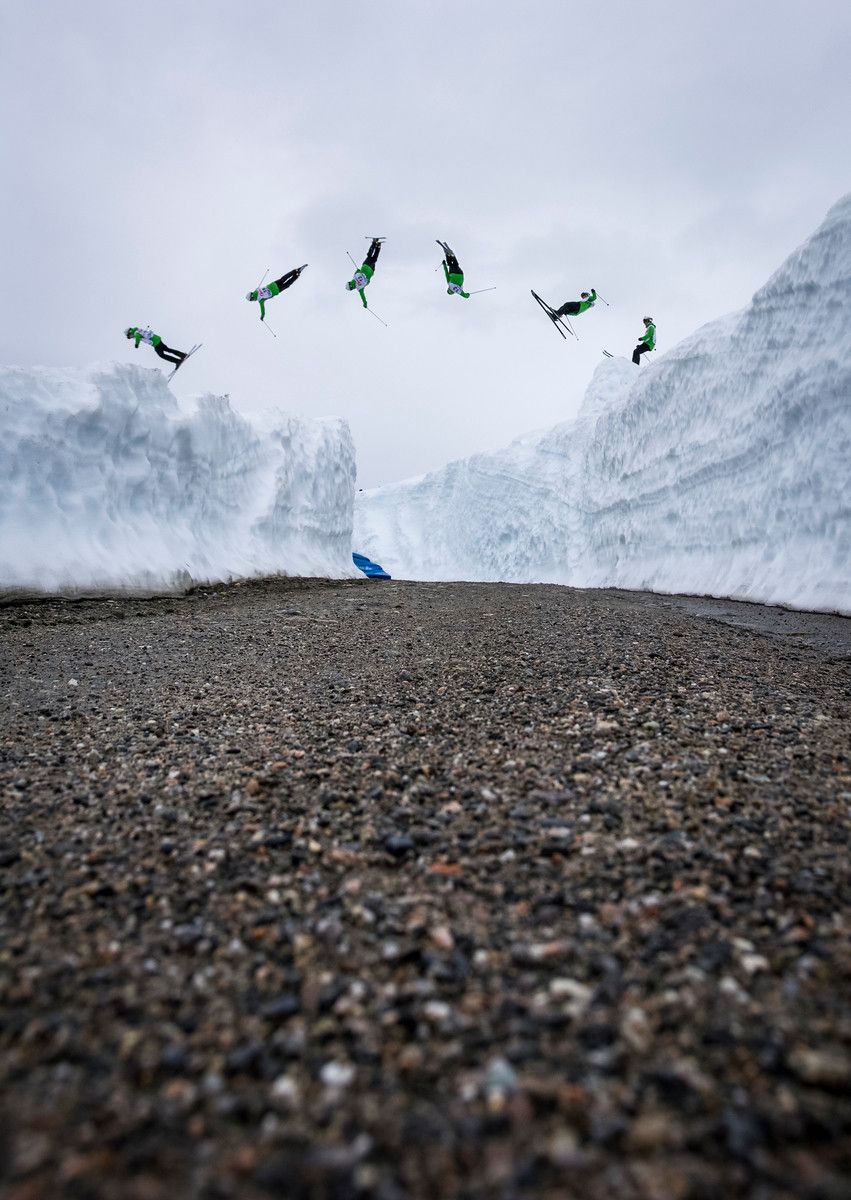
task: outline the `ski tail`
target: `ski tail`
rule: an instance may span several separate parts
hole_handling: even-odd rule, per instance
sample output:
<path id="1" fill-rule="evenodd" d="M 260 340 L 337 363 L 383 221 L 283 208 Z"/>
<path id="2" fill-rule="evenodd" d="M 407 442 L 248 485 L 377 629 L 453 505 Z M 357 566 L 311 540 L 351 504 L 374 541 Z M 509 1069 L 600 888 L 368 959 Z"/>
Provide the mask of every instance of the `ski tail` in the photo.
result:
<path id="1" fill-rule="evenodd" d="M 530 291 L 535 300 L 550 319 L 555 327 L 565 341 L 567 337 L 562 326 L 560 318 L 556 314 L 554 309 L 549 305 L 533 290 Z M 573 333 L 572 328 L 569 332 Z"/>
<path id="2" fill-rule="evenodd" d="M 176 365 L 171 373 L 166 376 L 166 381 L 170 381 L 181 367 L 198 349 L 202 348 L 203 344 L 199 343 L 199 344 L 194 345 L 181 361 L 181 362 Z"/>

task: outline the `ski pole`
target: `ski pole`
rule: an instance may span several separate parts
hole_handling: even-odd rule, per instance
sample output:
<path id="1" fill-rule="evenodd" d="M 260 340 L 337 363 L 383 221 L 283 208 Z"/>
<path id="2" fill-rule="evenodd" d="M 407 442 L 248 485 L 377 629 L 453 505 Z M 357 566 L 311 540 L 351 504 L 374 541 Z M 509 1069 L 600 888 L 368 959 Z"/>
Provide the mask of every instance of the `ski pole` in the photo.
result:
<path id="1" fill-rule="evenodd" d="M 277 335 L 271 327 L 265 321 L 261 321 L 261 323 L 272 335 L 274 337 L 277 339 Z"/>
<path id="2" fill-rule="evenodd" d="M 346 252 L 356 269 L 356 270 L 359 269 L 357 264 L 354 259 L 351 255 L 347 250 Z"/>
<path id="3" fill-rule="evenodd" d="M 608 301 L 606 301 L 598 292 L 597 294 L 597 298 L 603 301 L 603 303 L 607 305 L 605 306 L 610 306 Z"/>
<path id="4" fill-rule="evenodd" d="M 269 272 L 268 266 L 262 277 L 255 290 L 259 290 L 260 287 L 262 287 L 264 281 Z"/>
<path id="5" fill-rule="evenodd" d="M 565 314 L 560 319 L 564 322 L 571 333 L 578 341 L 579 339 L 567 318 Z"/>
<path id="6" fill-rule="evenodd" d="M 386 322 L 385 322 L 371 309 L 367 308 L 367 311 L 383 324 L 385 327 L 389 327 Z"/>
<path id="7" fill-rule="evenodd" d="M 469 295 L 480 294 L 478 293 L 485 292 L 491 290 L 496 290 L 498 285 L 494 285 L 490 287 L 475 290 L 469 293 Z"/>

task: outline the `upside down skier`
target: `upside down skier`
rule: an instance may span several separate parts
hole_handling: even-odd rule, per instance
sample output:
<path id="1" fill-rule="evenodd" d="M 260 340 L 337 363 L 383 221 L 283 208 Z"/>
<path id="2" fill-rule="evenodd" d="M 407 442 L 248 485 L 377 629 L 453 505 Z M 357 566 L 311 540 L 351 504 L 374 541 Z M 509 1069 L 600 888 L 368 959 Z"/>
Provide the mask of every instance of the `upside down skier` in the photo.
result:
<path id="1" fill-rule="evenodd" d="M 347 290 L 357 290 L 359 294 L 364 308 L 369 308 L 363 291 L 369 284 L 374 274 L 377 260 L 384 237 L 373 237 L 365 260 L 359 269 L 355 271 L 353 278 L 345 285 Z"/>
<path id="2" fill-rule="evenodd" d="M 138 349 L 141 342 L 151 345 L 157 355 L 165 361 L 180 366 L 187 357 L 188 353 L 171 348 L 165 344 L 160 336 L 154 333 L 150 328 L 134 327 L 129 327 L 124 331 L 126 338 L 134 340 L 136 349 Z"/>
<path id="3" fill-rule="evenodd" d="M 447 286 L 447 294 L 454 295 L 459 295 L 463 298 L 470 298 L 470 293 L 463 291 L 464 274 L 460 267 L 457 258 L 449 246 L 440 239 L 436 239 L 438 245 L 442 248 L 444 255 L 443 267 Z"/>
<path id="4" fill-rule="evenodd" d="M 567 301 L 562 306 L 555 310 L 555 314 L 559 317 L 567 315 L 572 316 L 578 315 L 593 307 L 597 299 L 597 295 L 596 291 L 593 287 L 590 292 L 585 291 L 580 294 L 581 298 L 577 301 Z"/>
<path id="5" fill-rule="evenodd" d="M 246 300 L 251 301 L 259 301 L 261 321 L 265 319 L 265 301 L 274 297 L 294 283 L 308 264 L 304 264 L 300 267 L 292 269 L 277 280 L 246 294 Z"/>
<path id="6" fill-rule="evenodd" d="M 640 356 L 655 349 L 656 341 L 656 326 L 651 317 L 646 316 L 642 319 L 645 326 L 645 332 L 639 339 L 632 356 L 632 362 L 636 365 L 640 365 Z"/>

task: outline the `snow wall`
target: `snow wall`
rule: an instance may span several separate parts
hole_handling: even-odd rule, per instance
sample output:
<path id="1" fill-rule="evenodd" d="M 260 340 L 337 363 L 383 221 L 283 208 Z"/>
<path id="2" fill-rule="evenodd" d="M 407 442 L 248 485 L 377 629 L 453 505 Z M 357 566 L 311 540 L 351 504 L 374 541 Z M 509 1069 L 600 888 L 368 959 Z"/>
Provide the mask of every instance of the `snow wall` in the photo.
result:
<path id="1" fill-rule="evenodd" d="M 707 325 L 667 354 L 638 368 L 626 359 L 605 360 L 594 374 L 577 419 L 521 438 L 501 451 L 473 456 L 421 477 L 359 494 L 355 508 L 355 549 L 374 558 L 396 577 L 539 582 L 705 594 L 851 613 L 851 194 L 836 205 L 811 239 L 795 252 L 741 312 Z"/>
<path id="2" fill-rule="evenodd" d="M 347 423 L 337 419 L 303 421 L 276 411 L 249 421 L 232 410 L 228 397 L 198 397 L 192 411 L 182 411 L 159 370 L 113 364 L 84 370 L 0 368 L 0 592 L 183 589 L 190 584 L 272 573 L 306 576 L 352 577 L 351 540 L 356 455 Z"/>

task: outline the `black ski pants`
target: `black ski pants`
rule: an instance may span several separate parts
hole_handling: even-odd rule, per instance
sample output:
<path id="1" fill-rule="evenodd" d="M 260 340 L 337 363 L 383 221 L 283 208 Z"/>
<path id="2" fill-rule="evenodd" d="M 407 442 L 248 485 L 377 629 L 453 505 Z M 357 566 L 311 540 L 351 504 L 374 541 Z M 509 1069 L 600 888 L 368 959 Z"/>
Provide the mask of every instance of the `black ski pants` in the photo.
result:
<path id="1" fill-rule="evenodd" d="M 371 243 L 365 260 L 365 264 L 374 270 L 376 263 L 382 244 L 379 240 L 374 238 Z"/>
<path id="2" fill-rule="evenodd" d="M 572 301 L 570 302 L 565 302 L 561 307 L 556 310 L 557 316 L 570 315 L 578 315 L 581 306 L 579 301 Z"/>
<path id="3" fill-rule="evenodd" d="M 173 364 L 179 365 L 186 357 L 185 353 L 167 346 L 163 341 L 154 346 L 155 353 L 163 360 Z"/>
<path id="4" fill-rule="evenodd" d="M 446 243 L 438 241 L 438 243 L 443 249 L 448 272 L 451 274 L 462 273 L 456 256 Z"/>
<path id="5" fill-rule="evenodd" d="M 300 269 L 291 269 L 275 282 L 279 289 L 279 291 L 283 291 L 294 283 L 300 274 Z"/>
<path id="6" fill-rule="evenodd" d="M 640 365 L 640 356 L 645 353 L 649 352 L 652 348 L 645 343 L 639 343 L 634 350 L 632 357 L 632 362 L 636 365 Z"/>

